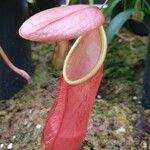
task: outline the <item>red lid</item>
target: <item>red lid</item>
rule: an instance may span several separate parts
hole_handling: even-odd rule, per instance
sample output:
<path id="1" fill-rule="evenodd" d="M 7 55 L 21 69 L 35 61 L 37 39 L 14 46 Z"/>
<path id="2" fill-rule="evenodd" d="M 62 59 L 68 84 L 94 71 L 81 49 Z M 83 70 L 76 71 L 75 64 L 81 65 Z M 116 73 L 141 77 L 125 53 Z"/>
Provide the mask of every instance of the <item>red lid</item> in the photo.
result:
<path id="1" fill-rule="evenodd" d="M 101 12 L 97 7 L 88 5 L 75 5 L 71 6 L 68 6 L 58 7 L 46 10 L 36 14 L 25 21 L 19 30 L 19 33 L 23 38 L 34 41 L 40 41 L 44 42 L 53 41 L 60 41 L 72 39 L 84 34 L 91 30 L 92 30 L 103 24 L 104 20 L 103 14 Z"/>

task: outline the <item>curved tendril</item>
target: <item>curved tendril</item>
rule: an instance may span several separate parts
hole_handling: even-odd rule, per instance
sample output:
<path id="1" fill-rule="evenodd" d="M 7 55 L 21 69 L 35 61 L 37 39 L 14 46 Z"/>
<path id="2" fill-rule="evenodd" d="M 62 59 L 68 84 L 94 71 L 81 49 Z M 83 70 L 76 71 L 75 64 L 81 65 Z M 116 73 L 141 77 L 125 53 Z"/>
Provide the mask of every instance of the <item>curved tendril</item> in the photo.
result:
<path id="1" fill-rule="evenodd" d="M 21 69 L 16 67 L 9 59 L 5 53 L 1 46 L 0 47 L 0 55 L 9 68 L 22 77 L 26 80 L 29 82 L 27 83 L 31 83 L 31 78 L 29 74 L 25 71 Z"/>

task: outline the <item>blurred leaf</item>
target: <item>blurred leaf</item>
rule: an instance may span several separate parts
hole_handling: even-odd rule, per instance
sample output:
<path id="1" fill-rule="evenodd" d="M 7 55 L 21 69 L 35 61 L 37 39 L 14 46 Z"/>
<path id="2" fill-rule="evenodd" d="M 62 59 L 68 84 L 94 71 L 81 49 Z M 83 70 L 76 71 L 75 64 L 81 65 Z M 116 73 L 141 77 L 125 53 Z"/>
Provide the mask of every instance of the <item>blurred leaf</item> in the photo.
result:
<path id="1" fill-rule="evenodd" d="M 79 0 L 70 0 L 70 5 L 77 4 L 77 1 Z"/>
<path id="2" fill-rule="evenodd" d="M 120 13 L 112 19 L 112 20 L 109 24 L 109 25 L 106 29 L 106 34 L 108 43 L 110 43 L 114 36 L 120 29 L 123 25 L 134 12 L 136 10 L 132 9 L 127 9 L 129 10 L 126 10 Z"/>
<path id="3" fill-rule="evenodd" d="M 134 6 L 136 10 L 141 10 L 141 4 L 142 6 L 141 1 L 142 0 L 136 0 L 135 5 L 136 6 Z"/>
<path id="4" fill-rule="evenodd" d="M 142 10 L 145 14 L 150 15 L 150 2 L 149 4 L 147 0 L 143 0 L 142 6 Z"/>
<path id="5" fill-rule="evenodd" d="M 113 9 L 121 0 L 109 0 L 108 2 L 108 6 L 105 10 L 104 8 L 104 15 L 106 16 L 110 14 Z"/>
<path id="6" fill-rule="evenodd" d="M 132 19 L 139 22 L 143 22 L 144 16 L 144 12 L 142 11 L 137 11 L 133 14 Z"/>

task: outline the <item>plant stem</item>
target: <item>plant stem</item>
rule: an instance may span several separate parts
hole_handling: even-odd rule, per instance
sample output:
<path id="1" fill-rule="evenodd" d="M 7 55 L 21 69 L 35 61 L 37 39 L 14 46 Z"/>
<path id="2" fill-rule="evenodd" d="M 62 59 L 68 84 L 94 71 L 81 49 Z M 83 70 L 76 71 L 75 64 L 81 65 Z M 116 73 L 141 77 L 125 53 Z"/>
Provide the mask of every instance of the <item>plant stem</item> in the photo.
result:
<path id="1" fill-rule="evenodd" d="M 65 5 L 70 5 L 78 3 L 77 2 L 77 0 L 67 0 L 67 4 Z"/>
<path id="2" fill-rule="evenodd" d="M 18 68 L 13 64 L 11 62 L 5 53 L 1 46 L 0 47 L 0 55 L 9 68 L 16 73 L 28 81 L 28 83 L 31 83 L 31 78 L 29 74 L 23 70 L 19 68 Z"/>
<path id="3" fill-rule="evenodd" d="M 89 4 L 93 5 L 94 4 L 94 0 L 89 0 Z"/>
<path id="4" fill-rule="evenodd" d="M 55 48 L 55 52 L 53 56 L 52 65 L 53 68 L 57 70 L 62 69 L 63 63 L 67 54 L 69 47 L 69 41 L 64 41 L 56 43 L 57 44 Z"/>
<path id="5" fill-rule="evenodd" d="M 63 69 L 62 68 L 63 64 L 66 56 L 69 49 L 69 41 L 63 41 L 61 42 L 57 42 L 56 45 L 53 56 L 52 60 L 52 64 L 51 62 L 53 68 L 57 70 Z M 70 5 L 78 0 L 67 0 L 67 2 L 66 6 Z"/>

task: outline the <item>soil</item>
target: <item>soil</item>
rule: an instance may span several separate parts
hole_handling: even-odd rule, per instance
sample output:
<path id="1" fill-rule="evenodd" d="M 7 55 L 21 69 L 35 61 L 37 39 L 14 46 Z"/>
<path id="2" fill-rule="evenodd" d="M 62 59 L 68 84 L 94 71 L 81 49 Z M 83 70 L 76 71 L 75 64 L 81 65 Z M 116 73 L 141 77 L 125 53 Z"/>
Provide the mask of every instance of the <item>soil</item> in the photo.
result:
<path id="1" fill-rule="evenodd" d="M 128 38 L 132 40 L 128 43 L 126 38 L 116 36 L 113 41 L 109 46 L 107 55 L 104 66 L 104 74 L 102 83 L 94 103 L 92 112 L 89 121 L 88 130 L 80 150 L 150 150 L 150 110 L 146 110 L 141 106 L 142 96 L 143 71 L 146 49 L 147 37 L 141 37 L 128 33 Z M 56 81 L 61 71 L 56 71 L 50 66 L 50 62 L 55 44 L 53 43 L 44 44 L 38 43 L 32 43 L 32 54 L 34 70 L 33 77 L 32 75 L 33 80 L 32 84 L 28 85 L 11 99 L 9 100 L 4 100 L 0 101 L 0 150 L 5 150 L 9 149 L 18 150 L 22 149 L 25 150 L 36 150 L 40 149 L 40 138 L 43 127 L 48 111 L 52 105 L 55 94 Z M 120 34 L 126 33 L 127 31 L 122 30 Z"/>

